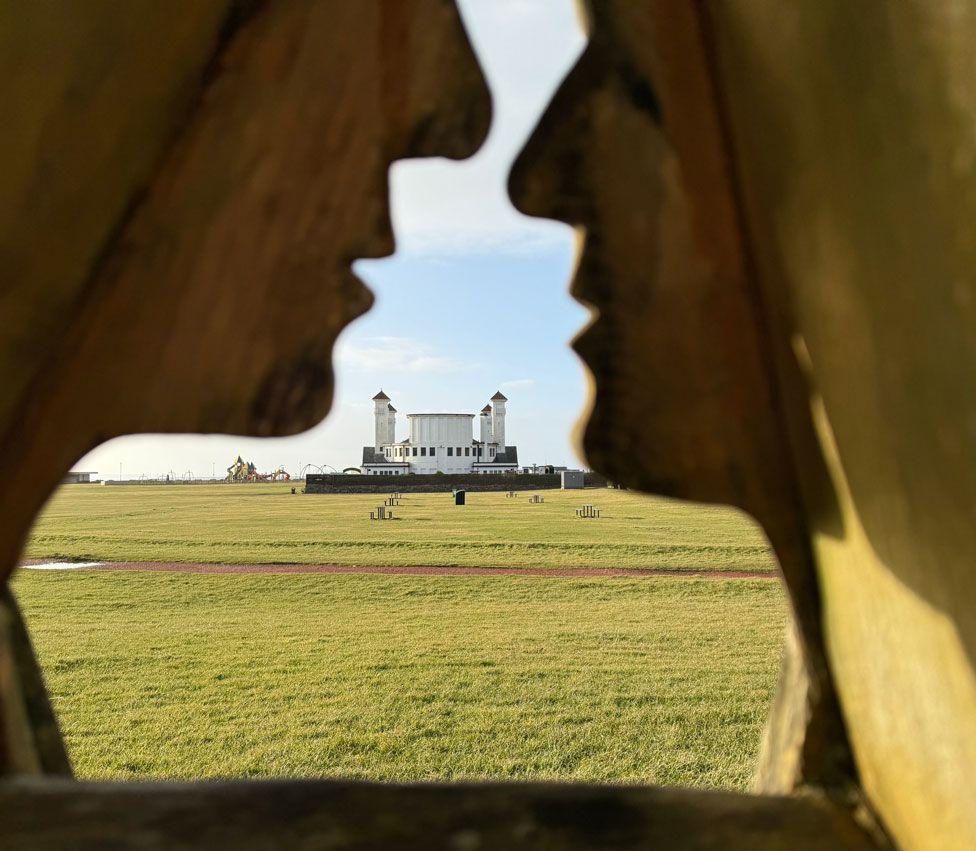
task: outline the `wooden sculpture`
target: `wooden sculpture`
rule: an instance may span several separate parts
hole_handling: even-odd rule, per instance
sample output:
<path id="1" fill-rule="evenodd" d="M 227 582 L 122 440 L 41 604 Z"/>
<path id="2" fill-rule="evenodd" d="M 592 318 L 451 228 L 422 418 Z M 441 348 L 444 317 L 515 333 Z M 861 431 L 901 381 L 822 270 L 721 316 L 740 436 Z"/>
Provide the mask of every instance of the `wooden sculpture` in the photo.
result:
<path id="1" fill-rule="evenodd" d="M 552 103 L 512 175 L 513 198 L 524 211 L 576 224 L 583 238 L 574 293 L 594 309 L 594 321 L 577 343 L 595 386 L 583 443 L 593 467 L 616 481 L 645 491 L 740 506 L 761 521 L 779 557 L 797 625 L 767 732 L 756 794 L 548 784 L 389 785 L 365 783 L 82 784 L 74 782 L 23 624 L 8 589 L 0 600 L 0 840 L 2 848 L 468 848 L 869 849 L 944 850 L 976 847 L 976 674 L 976 468 L 976 360 L 974 59 L 976 13 L 964 4 L 854 4 L 831 0 L 592 0 L 588 48 Z M 174 8 L 167 0 L 69 4 L 12 0 L 0 11 L 0 101 L 5 131 L 0 153 L 0 308 L 0 577 L 10 577 L 35 514 L 72 462 L 106 438 L 141 430 L 286 435 L 312 426 L 330 409 L 332 342 L 371 299 L 349 269 L 352 260 L 390 252 L 386 170 L 397 157 L 470 155 L 486 133 L 489 99 L 452 3 L 445 0 L 204 0 Z"/>
<path id="2" fill-rule="evenodd" d="M 904 850 L 976 848 L 976 642 L 976 392 L 976 241 L 971 224 L 976 218 L 976 94 L 969 41 L 976 33 L 976 10 L 965 6 L 752 0 L 679 3 L 594 2 L 590 48 L 556 98 L 514 172 L 513 191 L 524 212 L 563 219 L 586 229 L 574 292 L 594 308 L 594 322 L 575 344 L 593 374 L 595 392 L 584 444 L 593 466 L 619 482 L 651 492 L 738 505 L 759 518 L 778 554 L 794 608 L 800 652 L 790 654 L 767 733 L 759 790 L 818 789 L 885 831 Z"/>
<path id="3" fill-rule="evenodd" d="M 352 260 L 392 252 L 386 180 L 389 162 L 401 157 L 471 155 L 488 130 L 489 98 L 453 4 L 443 0 L 198 2 L 175 15 L 168 0 L 137 0 L 123 4 L 51 4 L 26 1 L 10 3 L 3 12 L 0 93 L 6 120 L 0 198 L 4 272 L 0 342 L 0 464 L 6 472 L 0 490 L 0 578 L 10 575 L 34 516 L 69 466 L 85 452 L 112 436 L 135 432 L 222 432 L 275 436 L 303 431 L 322 419 L 332 403 L 332 342 L 347 323 L 370 307 L 371 295 L 349 270 Z M 6 701 L 0 764 L 8 773 L 48 764 L 43 754 L 29 756 L 12 742 L 23 734 L 12 704 Z"/>

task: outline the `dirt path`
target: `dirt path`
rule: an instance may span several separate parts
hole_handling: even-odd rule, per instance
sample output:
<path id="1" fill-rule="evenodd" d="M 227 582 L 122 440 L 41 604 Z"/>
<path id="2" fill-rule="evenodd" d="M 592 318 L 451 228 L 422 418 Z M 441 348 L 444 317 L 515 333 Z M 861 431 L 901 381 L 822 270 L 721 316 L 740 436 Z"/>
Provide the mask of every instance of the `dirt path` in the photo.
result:
<path id="1" fill-rule="evenodd" d="M 325 564 L 222 564 L 155 562 L 105 562 L 82 569 L 97 570 L 249 574 L 305 574 L 309 573 L 447 576 L 477 576 L 500 575 L 506 576 L 579 578 L 608 577 L 642 578 L 671 577 L 729 579 L 777 579 L 776 572 L 744 570 L 687 570 L 668 568 L 642 570 L 617 568 L 536 568 L 440 566 L 356 566 Z M 28 563 L 40 564 L 45 560 L 31 559 Z"/>

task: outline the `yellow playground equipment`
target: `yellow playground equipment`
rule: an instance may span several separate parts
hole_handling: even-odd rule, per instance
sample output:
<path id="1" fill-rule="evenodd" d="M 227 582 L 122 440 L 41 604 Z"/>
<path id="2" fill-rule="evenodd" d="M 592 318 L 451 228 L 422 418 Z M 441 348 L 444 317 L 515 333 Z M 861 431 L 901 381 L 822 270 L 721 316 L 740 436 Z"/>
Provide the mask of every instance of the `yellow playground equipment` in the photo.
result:
<path id="1" fill-rule="evenodd" d="M 243 460 L 239 455 L 236 460 L 227 470 L 226 481 L 237 483 L 268 482 L 289 481 L 292 477 L 282 466 L 270 473 L 259 473 L 254 463 Z"/>

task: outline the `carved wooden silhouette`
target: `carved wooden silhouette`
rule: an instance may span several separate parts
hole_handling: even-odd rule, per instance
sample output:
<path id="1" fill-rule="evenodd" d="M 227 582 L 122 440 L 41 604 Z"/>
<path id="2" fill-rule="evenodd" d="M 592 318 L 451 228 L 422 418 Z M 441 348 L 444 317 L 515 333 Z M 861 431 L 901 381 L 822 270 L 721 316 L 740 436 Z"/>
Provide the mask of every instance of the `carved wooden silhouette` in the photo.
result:
<path id="1" fill-rule="evenodd" d="M 177 17 L 168 1 L 145 0 L 116 6 L 22 4 L 11 20 L 1 101 L 9 111 L 0 208 L 4 223 L 4 327 L 0 337 L 0 460 L 6 472 L 0 494 L 0 578 L 12 571 L 33 517 L 73 461 L 111 436 L 144 431 L 288 435 L 311 427 L 329 411 L 332 390 L 331 347 L 340 330 L 370 305 L 371 295 L 349 270 L 352 260 L 391 252 L 386 177 L 389 162 L 400 157 L 472 154 L 488 129 L 489 99 L 453 4 L 440 0 L 337 2 L 200 3 Z M 44 762 L 17 758 L 23 749 L 0 750 L 8 771 Z"/>
<path id="2" fill-rule="evenodd" d="M 885 843 L 881 825 L 906 849 L 963 849 L 976 844 L 976 813 L 970 792 L 976 759 L 975 455 L 972 183 L 976 163 L 970 59 L 976 16 L 960 6 L 760 0 L 596 0 L 587 51 L 554 100 L 513 174 L 513 196 L 525 211 L 578 224 L 586 233 L 574 293 L 597 310 L 594 323 L 576 344 L 593 375 L 594 399 L 583 446 L 597 470 L 638 489 L 739 506 L 760 519 L 779 555 L 798 626 L 767 733 L 758 795 L 551 785 L 432 785 L 424 788 L 322 782 L 139 786 L 17 781 L 13 775 L 66 773 L 67 761 L 12 594 L 0 599 L 0 772 L 0 843 L 5 847 L 367 847 L 602 847 L 868 849 Z M 438 0 L 201 0 L 175 14 L 167 1 L 50 5 L 21 1 L 0 17 L 0 104 L 7 132 L 0 153 L 0 242 L 4 276 L 0 338 L 0 574 L 9 577 L 35 514 L 75 458 L 109 437 L 139 430 L 291 434 L 317 422 L 330 408 L 332 343 L 341 329 L 370 305 L 369 294 L 348 270 L 352 260 L 390 251 L 385 169 L 396 157 L 471 154 L 487 129 L 488 97 L 452 3 Z"/>
<path id="3" fill-rule="evenodd" d="M 776 719 L 776 755 L 770 757 L 762 788 L 786 792 L 800 782 L 845 783 L 849 775 L 847 753 L 823 649 L 818 602 L 804 515 L 786 425 L 787 410 L 775 376 L 773 343 L 758 295 L 715 87 L 700 17 L 693 4 L 624 4 L 594 4 L 595 19 L 588 50 L 563 86 L 517 164 L 513 177 L 514 197 L 525 212 L 583 225 L 586 235 L 573 285 L 574 296 L 595 309 L 595 318 L 574 344 L 595 377 L 593 402 L 582 443 L 593 468 L 624 485 L 670 496 L 738 505 L 758 518 L 775 548 L 788 583 L 805 658 L 790 662 L 804 686 L 791 692 L 785 716 Z"/>
<path id="4" fill-rule="evenodd" d="M 597 311 L 594 322 L 575 344 L 594 375 L 594 404 L 582 442 L 596 469 L 640 490 L 739 505 L 759 518 L 778 554 L 793 603 L 802 653 L 789 656 L 767 735 L 760 789 L 786 791 L 798 784 L 865 801 L 901 848 L 959 850 L 976 846 L 976 801 L 968 792 L 976 778 L 976 525 L 976 393 L 976 342 L 972 184 L 976 175 L 976 138 L 968 129 L 976 112 L 969 53 L 958 46 L 976 34 L 976 13 L 939 4 L 897 6 L 763 0 L 681 3 L 594 2 L 591 47 L 554 102 L 512 176 L 515 196 L 525 212 L 565 219 L 587 230 L 573 292 Z"/>

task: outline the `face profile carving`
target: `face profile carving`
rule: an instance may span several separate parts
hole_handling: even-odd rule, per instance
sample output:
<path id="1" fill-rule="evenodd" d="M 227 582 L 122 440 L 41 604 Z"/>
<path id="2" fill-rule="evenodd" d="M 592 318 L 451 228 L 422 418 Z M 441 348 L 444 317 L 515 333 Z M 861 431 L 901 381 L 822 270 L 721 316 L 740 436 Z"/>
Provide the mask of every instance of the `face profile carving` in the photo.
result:
<path id="1" fill-rule="evenodd" d="M 698 4 L 634 3 L 624 0 L 588 3 L 588 47 L 562 85 L 513 168 L 509 190 L 516 207 L 528 215 L 559 219 L 576 227 L 582 238 L 571 293 L 593 311 L 592 320 L 573 345 L 593 376 L 592 406 L 583 423 L 582 448 L 590 466 L 618 483 L 648 493 L 737 506 L 758 519 L 776 551 L 793 604 L 802 657 L 794 677 L 812 685 L 794 690 L 804 708 L 784 711 L 785 723 L 770 725 L 785 740 L 774 745 L 782 755 L 768 788 L 786 792 L 803 776 L 839 775 L 847 771 L 847 749 L 824 654 L 818 594 L 787 426 L 789 416 L 777 364 L 785 362 L 756 280 L 732 165 L 733 158 L 707 42 L 708 34 Z"/>
<path id="2" fill-rule="evenodd" d="M 626 486 L 677 497 L 738 505 L 768 524 L 775 540 L 781 501 L 787 499 L 791 484 L 773 469 L 785 458 L 777 407 L 766 366 L 762 322 L 753 294 L 715 101 L 693 14 L 622 1 L 592 4 L 589 46 L 558 92 L 514 168 L 509 184 L 515 205 L 526 214 L 558 219 L 578 227 L 583 235 L 572 295 L 593 309 L 593 319 L 573 345 L 595 378 L 592 406 L 582 439 L 585 456 L 594 467 Z"/>
<path id="3" fill-rule="evenodd" d="M 78 274 L 75 292 L 33 292 L 25 280 L 25 315 L 43 317 L 45 333 L 15 353 L 28 380 L 23 394 L 11 401 L 2 452 L 24 481 L 10 483 L 8 521 L 16 530 L 1 553 L 9 570 L 33 514 L 72 461 L 110 437 L 137 432 L 220 432 L 267 436 L 297 433 L 319 423 L 332 405 L 332 344 L 345 326 L 369 307 L 373 298 L 349 268 L 356 259 L 385 256 L 394 250 L 388 208 L 387 170 L 394 159 L 429 156 L 465 157 L 474 153 L 488 130 L 489 95 L 454 4 L 438 0 L 371 0 L 361 3 L 314 2 L 261 4 L 227 30 L 202 79 L 193 77 L 200 93 L 172 109 L 181 119 L 143 187 L 133 183 L 129 208 L 90 251 L 97 259 Z M 52 195 L 70 197 L 76 180 L 106 181 L 115 171 L 69 158 L 71 150 L 99 150 L 114 123 L 91 116 L 79 122 L 77 145 L 53 149 L 66 165 L 30 177 Z M 161 82 L 140 78 L 145 56 L 109 53 L 119 64 L 102 71 L 118 89 L 132 80 L 143 108 Z M 172 49 L 166 61 L 183 62 L 193 40 L 165 30 L 146 39 L 156 50 Z M 74 86 L 95 85 L 71 64 L 55 70 Z M 45 230 L 36 228 L 34 253 L 46 251 Z M 134 10 L 126 38 L 135 38 L 142 23 Z M 186 19 L 185 28 L 212 26 L 213 22 Z M 76 15 L 101 14 L 80 6 Z"/>

